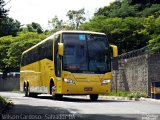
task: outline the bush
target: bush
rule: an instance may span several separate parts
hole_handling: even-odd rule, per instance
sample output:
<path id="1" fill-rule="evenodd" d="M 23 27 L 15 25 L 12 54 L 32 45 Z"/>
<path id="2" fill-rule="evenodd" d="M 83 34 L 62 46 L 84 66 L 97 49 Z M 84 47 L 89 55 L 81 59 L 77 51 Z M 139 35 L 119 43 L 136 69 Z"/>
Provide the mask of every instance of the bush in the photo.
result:
<path id="1" fill-rule="evenodd" d="M 125 91 L 119 91 L 115 92 L 117 91 L 113 91 L 108 95 L 113 96 L 120 96 L 125 97 L 131 92 Z"/>
<path id="2" fill-rule="evenodd" d="M 134 98 L 137 99 L 142 97 L 146 97 L 147 96 L 143 93 L 137 92 L 133 92 L 129 94 L 126 96 L 130 99 Z"/>
<path id="3" fill-rule="evenodd" d="M 1 96 L 0 97 L 0 113 L 8 104 L 7 100 Z"/>
<path id="4" fill-rule="evenodd" d="M 143 93 L 139 92 L 135 92 L 123 91 L 119 91 L 115 92 L 117 91 L 113 91 L 108 95 L 112 96 L 116 96 L 127 97 L 130 99 L 134 98 L 137 99 L 142 97 L 146 97 L 147 96 Z"/>

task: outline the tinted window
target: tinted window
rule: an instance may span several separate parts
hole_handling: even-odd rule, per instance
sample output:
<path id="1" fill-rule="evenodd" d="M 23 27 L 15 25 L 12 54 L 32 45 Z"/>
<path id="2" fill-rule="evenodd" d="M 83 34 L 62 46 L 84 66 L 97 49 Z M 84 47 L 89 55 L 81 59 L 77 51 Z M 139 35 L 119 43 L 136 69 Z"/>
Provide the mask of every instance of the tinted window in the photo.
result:
<path id="1" fill-rule="evenodd" d="M 64 33 L 63 36 L 64 49 L 63 64 L 63 69 L 68 71 L 75 72 L 85 72 L 98 73 L 102 73 L 109 72 L 111 69 L 110 57 L 110 53 L 107 39 L 105 35 L 91 34 L 87 34 L 69 33 Z"/>
<path id="2" fill-rule="evenodd" d="M 21 65 L 24 66 L 32 63 L 46 58 L 50 60 L 53 60 L 53 41 L 54 40 L 50 39 L 48 40 L 34 48 L 34 49 L 31 50 L 26 53 L 23 54 L 21 62 Z"/>

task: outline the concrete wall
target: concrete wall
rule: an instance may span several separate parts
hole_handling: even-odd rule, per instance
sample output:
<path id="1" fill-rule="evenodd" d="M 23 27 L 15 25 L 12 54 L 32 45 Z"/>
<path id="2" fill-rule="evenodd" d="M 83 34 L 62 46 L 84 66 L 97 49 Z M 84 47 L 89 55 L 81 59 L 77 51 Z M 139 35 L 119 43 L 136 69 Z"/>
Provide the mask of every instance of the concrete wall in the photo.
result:
<path id="1" fill-rule="evenodd" d="M 111 71 L 113 72 L 113 78 L 112 89 L 115 90 L 124 90 L 131 91 L 142 92 L 148 94 L 150 97 L 150 94 L 151 82 L 158 81 L 160 81 L 160 54 L 146 54 L 126 59 L 119 59 L 118 63 L 119 67 L 119 70 L 115 71 Z M 2 77 L 0 74 L 0 88 L 1 92 L 3 90 L 11 91 L 9 90 L 19 90 L 20 85 L 19 84 L 19 75 L 13 76 L 15 75 L 8 75 L 6 79 L 2 79 Z"/>
<path id="2" fill-rule="evenodd" d="M 9 75 L 11 76 L 8 76 L 4 79 L 3 80 L 1 76 L 0 79 L 0 91 L 16 91 L 14 90 L 18 91 L 17 90 L 19 91 L 20 87 L 19 79 L 19 75 L 13 76 Z"/>
<path id="3" fill-rule="evenodd" d="M 149 73 L 150 73 L 148 77 L 149 77 L 150 81 L 160 81 L 160 54 L 155 54 L 157 55 L 149 55 L 148 63 L 149 65 Z"/>
<path id="4" fill-rule="evenodd" d="M 115 90 L 125 90 L 129 91 L 142 92 L 150 96 L 150 92 L 151 84 L 152 81 L 160 81 L 160 55 L 153 55 L 145 54 L 139 56 L 126 59 L 119 59 L 118 63 L 119 67 L 119 70 L 115 71 L 113 71 L 113 80 L 112 89 Z"/>

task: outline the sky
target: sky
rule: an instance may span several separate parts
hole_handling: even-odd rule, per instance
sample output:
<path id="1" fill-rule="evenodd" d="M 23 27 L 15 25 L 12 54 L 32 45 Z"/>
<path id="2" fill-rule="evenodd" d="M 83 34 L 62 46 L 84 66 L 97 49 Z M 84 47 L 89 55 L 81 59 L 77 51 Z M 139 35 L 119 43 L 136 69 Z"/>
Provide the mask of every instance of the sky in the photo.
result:
<path id="1" fill-rule="evenodd" d="M 116 0 L 12 0 L 7 4 L 6 8 L 10 8 L 9 15 L 9 17 L 13 17 L 12 18 L 17 20 L 20 21 L 21 24 L 29 24 L 33 22 L 39 23 L 43 28 L 47 29 L 48 25 L 48 20 L 51 20 L 56 15 L 57 15 L 59 19 L 63 19 L 65 22 L 67 19 L 66 15 L 69 10 L 78 10 L 82 8 L 85 8 L 86 16 L 88 19 L 92 17 L 95 11 L 99 9 L 101 7 L 105 7 L 103 6 L 109 5 L 109 3 L 114 1 Z M 6 2 L 10 0 L 4 0 Z"/>

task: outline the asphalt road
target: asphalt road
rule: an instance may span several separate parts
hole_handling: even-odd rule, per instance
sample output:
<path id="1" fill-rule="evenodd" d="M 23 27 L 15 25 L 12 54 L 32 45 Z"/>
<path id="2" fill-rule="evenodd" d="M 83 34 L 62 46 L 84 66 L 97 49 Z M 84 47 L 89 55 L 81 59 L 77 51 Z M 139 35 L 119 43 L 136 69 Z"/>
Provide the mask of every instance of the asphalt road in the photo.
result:
<path id="1" fill-rule="evenodd" d="M 99 100 L 95 102 L 90 101 L 88 96 L 64 96 L 64 98 L 60 101 L 56 100 L 52 100 L 52 97 L 49 95 L 40 95 L 36 98 L 34 98 L 24 97 L 24 94 L 20 93 L 6 92 L 0 92 L 0 95 L 5 97 L 11 100 L 14 104 L 14 106 L 9 108 L 9 110 L 2 114 L 0 119 L 14 119 L 23 120 L 29 119 L 33 120 L 46 119 L 46 120 L 50 119 L 54 120 L 55 119 L 80 120 L 160 120 L 160 104 L 158 103 L 149 102 L 143 101 L 125 101 L 111 100 L 107 100 L 103 98 L 99 98 Z"/>

